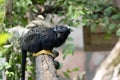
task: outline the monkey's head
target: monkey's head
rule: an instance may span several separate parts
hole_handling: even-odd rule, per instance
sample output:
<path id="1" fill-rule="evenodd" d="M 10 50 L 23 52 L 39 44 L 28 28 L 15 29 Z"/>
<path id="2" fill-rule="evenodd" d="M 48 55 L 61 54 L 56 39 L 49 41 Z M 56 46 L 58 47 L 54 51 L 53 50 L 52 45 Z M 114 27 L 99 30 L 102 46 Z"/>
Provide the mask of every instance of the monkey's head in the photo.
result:
<path id="1" fill-rule="evenodd" d="M 56 31 L 57 37 L 58 38 L 67 38 L 67 37 L 70 33 L 70 31 L 71 29 L 67 27 L 63 26 L 57 26 L 55 27 L 54 28 L 55 33 Z"/>

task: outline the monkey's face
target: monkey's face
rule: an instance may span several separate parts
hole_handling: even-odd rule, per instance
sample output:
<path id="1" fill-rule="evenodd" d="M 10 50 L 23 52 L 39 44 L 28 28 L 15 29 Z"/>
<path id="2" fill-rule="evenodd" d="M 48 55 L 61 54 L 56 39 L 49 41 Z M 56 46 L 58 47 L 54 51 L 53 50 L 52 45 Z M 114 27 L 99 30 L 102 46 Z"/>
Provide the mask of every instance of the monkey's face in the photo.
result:
<path id="1" fill-rule="evenodd" d="M 64 26 L 57 26 L 53 28 L 55 29 L 54 30 L 57 34 L 57 38 L 62 38 L 67 37 L 70 33 L 70 28 L 68 28 Z"/>

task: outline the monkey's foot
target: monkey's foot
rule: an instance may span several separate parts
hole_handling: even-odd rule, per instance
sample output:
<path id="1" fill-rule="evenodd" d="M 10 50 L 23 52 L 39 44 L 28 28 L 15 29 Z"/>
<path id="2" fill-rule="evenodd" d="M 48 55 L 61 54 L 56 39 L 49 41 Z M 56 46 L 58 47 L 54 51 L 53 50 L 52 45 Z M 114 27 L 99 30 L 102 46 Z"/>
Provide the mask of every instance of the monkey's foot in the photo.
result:
<path id="1" fill-rule="evenodd" d="M 33 57 L 34 55 L 35 57 L 43 54 L 49 55 L 53 57 L 54 57 L 54 53 L 53 55 L 50 50 L 42 50 L 36 53 L 33 53 Z"/>

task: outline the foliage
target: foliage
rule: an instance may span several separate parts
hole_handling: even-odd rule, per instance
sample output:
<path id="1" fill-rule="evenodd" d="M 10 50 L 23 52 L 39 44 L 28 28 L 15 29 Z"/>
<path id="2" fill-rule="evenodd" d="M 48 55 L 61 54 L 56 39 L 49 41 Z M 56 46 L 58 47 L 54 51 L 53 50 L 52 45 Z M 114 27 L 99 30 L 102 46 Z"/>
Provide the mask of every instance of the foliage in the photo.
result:
<path id="1" fill-rule="evenodd" d="M 68 0 L 70 1 L 66 0 L 56 0 L 57 4 L 57 5 L 62 6 L 65 8 L 65 11 L 62 11 L 57 14 L 61 14 L 61 13 L 65 15 L 66 16 L 64 20 L 61 21 L 63 21 L 71 26 L 78 26 L 82 23 L 84 25 L 82 26 L 90 27 L 91 31 L 95 31 L 97 27 L 100 27 L 103 32 L 104 30 L 107 34 L 111 34 L 117 30 L 120 26 L 119 19 L 120 21 L 120 14 L 118 8 L 114 7 L 112 3 L 112 0 Z M 79 18 L 79 16 L 82 16 L 82 21 Z"/>
<path id="2" fill-rule="evenodd" d="M 5 0 L 0 0 L 0 34 L 2 31 L 3 23 L 5 15 Z"/>
<path id="3" fill-rule="evenodd" d="M 0 24 L 3 22 L 5 14 L 5 6 L 4 8 L 5 4 L 5 0 L 0 0 Z"/>
<path id="4" fill-rule="evenodd" d="M 0 50 L 1 57 L 0 55 L 0 60 L 4 59 L 2 58 L 6 59 L 5 63 L 4 61 L 0 63 L 0 70 L 4 70 L 6 75 L 7 75 L 7 79 L 14 80 L 18 80 L 20 77 L 20 65 L 18 64 L 21 64 L 21 59 L 20 55 L 21 57 L 20 53 L 18 53 L 14 52 L 13 47 L 11 44 L 7 44 L 3 46 L 1 46 L 1 52 Z"/>
<path id="5" fill-rule="evenodd" d="M 0 45 L 2 45 L 6 43 L 10 36 L 8 33 L 1 33 L 0 36 Z"/>
<path id="6" fill-rule="evenodd" d="M 97 27 L 101 27 L 101 30 L 105 31 L 109 34 L 113 34 L 111 33 L 117 31 L 116 33 L 119 37 L 120 35 L 120 28 L 119 30 L 120 25 L 119 20 L 120 22 L 120 14 L 118 9 L 112 5 L 112 4 L 111 0 L 48 0 L 48 1 L 52 3 L 52 2 L 56 3 L 53 5 L 57 7 L 59 6 L 63 7 L 63 11 L 58 11 L 57 13 L 59 16 L 63 15 L 66 17 L 60 21 L 65 23 L 69 25 L 70 26 L 78 26 L 82 23 L 83 26 L 90 27 L 91 29 L 91 31 L 95 31 Z M 41 5 L 45 5 L 44 4 L 47 0 L 13 0 L 12 20 L 12 21 L 7 20 L 9 19 L 4 19 L 5 12 L 5 8 L 4 6 L 5 2 L 4 1 L 6 0 L 0 0 L 0 39 L 0 60 L 4 57 L 6 58 L 6 62 L 2 64 L 0 64 L 0 70 L 4 69 L 6 74 L 7 74 L 8 79 L 13 80 L 18 80 L 20 77 L 20 72 L 21 56 L 18 48 L 16 53 L 15 49 L 14 51 L 14 47 L 12 44 L 8 44 L 6 43 L 8 40 L 10 35 L 6 33 L 5 32 L 3 29 L 4 28 L 12 27 L 16 25 L 20 24 L 24 26 L 29 23 L 28 22 L 27 17 L 26 17 L 28 12 L 32 12 L 31 11 L 35 13 L 38 12 L 33 5 L 33 3 L 37 3 Z M 69 43 L 65 45 L 65 47 L 63 50 L 63 59 L 65 59 L 68 54 L 72 54 L 73 56 L 74 51 L 74 47 L 72 43 L 71 44 L 72 40 L 71 38 L 68 39 Z M 75 68 L 71 70 L 66 70 L 66 72 L 63 72 L 64 74 L 67 78 L 70 78 L 69 74 L 72 72 L 74 72 L 80 70 L 77 68 Z M 34 71 L 32 67 L 30 67 L 34 65 L 29 64 L 31 65 L 27 65 L 27 70 L 31 75 L 34 74 Z M 28 80 L 30 80 L 32 79 L 30 76 Z M 53 14 L 54 12 L 54 11 L 50 13 Z M 82 21 L 81 19 L 82 17 Z M 3 22 L 4 20 L 4 24 Z"/>
<path id="7" fill-rule="evenodd" d="M 120 29 L 118 29 L 116 33 L 118 37 L 119 36 L 120 38 Z"/>
<path id="8" fill-rule="evenodd" d="M 63 73 L 66 78 L 70 79 L 70 73 L 79 71 L 80 68 L 78 67 L 76 67 L 71 70 L 68 69 L 64 72 Z"/>
<path id="9" fill-rule="evenodd" d="M 7 20 L 9 19 L 9 17 L 5 19 L 3 18 L 5 18 L 4 13 L 5 15 L 5 11 L 3 7 L 6 7 L 3 5 L 1 5 L 6 3 L 5 2 L 3 3 L 2 4 L 2 0 L 1 0 L 0 1 L 0 21 L 1 19 L 0 24 L 0 62 L 1 60 L 0 65 L 0 70 L 4 70 L 7 77 L 7 80 L 18 80 L 20 79 L 21 71 L 21 54 L 19 50 L 21 49 L 19 48 L 18 50 L 14 43 L 8 41 L 11 39 L 12 35 L 9 34 L 5 32 L 5 28 L 12 27 L 19 24 L 24 25 L 25 25 L 29 22 L 27 22 L 27 18 L 25 18 L 26 12 L 30 10 L 31 9 L 33 10 L 34 8 L 32 4 L 31 0 L 13 0 L 13 5 L 14 3 L 12 13 L 12 21 Z M 33 73 L 34 75 L 34 71 L 28 67 L 28 66 L 32 66 L 30 65 L 27 66 L 27 68 L 27 69 L 29 73 Z M 29 79 L 31 78 L 28 75 Z M 16 42 L 18 42 L 17 40 L 16 38 Z M 6 0 L 3 0 L 4 2 Z M 5 61 L 2 60 L 5 59 Z"/>
<path id="10" fill-rule="evenodd" d="M 12 13 L 12 21 L 9 21 L 7 18 L 5 21 L 6 27 L 10 27 L 18 25 L 23 25 L 24 26 L 28 23 L 27 18 L 27 12 L 29 12 L 29 11 L 34 9 L 33 4 L 32 6 L 32 1 L 30 0 L 13 0 L 13 5 L 14 3 L 13 8 L 11 15 Z"/>
<path id="11" fill-rule="evenodd" d="M 43 5 L 46 1 L 47 0 L 33 0 L 31 1 L 35 4 L 39 4 Z"/>
<path id="12" fill-rule="evenodd" d="M 69 55 L 73 55 L 74 54 L 74 50 L 75 48 L 73 44 L 72 43 L 73 39 L 69 37 L 67 41 L 68 43 L 65 44 L 63 50 L 62 51 L 63 55 L 63 59 L 64 59 Z"/>

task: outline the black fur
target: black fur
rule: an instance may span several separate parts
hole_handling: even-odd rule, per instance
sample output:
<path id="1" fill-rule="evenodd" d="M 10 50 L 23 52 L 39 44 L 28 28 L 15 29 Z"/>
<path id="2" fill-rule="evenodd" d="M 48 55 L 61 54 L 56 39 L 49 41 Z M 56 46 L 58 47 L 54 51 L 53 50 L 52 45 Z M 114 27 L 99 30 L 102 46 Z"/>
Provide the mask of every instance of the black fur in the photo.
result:
<path id="1" fill-rule="evenodd" d="M 23 54 L 22 59 L 22 73 L 21 80 L 25 80 L 25 71 L 26 57 L 27 51 L 31 52 L 32 53 L 37 53 L 39 51 L 44 49 L 45 50 L 51 50 L 51 52 L 54 47 L 58 47 L 63 44 L 70 33 L 70 29 L 66 27 L 62 26 L 57 26 L 52 28 L 40 27 L 34 28 L 29 31 L 21 38 L 21 42 L 20 42 L 22 50 L 22 56 Z"/>

